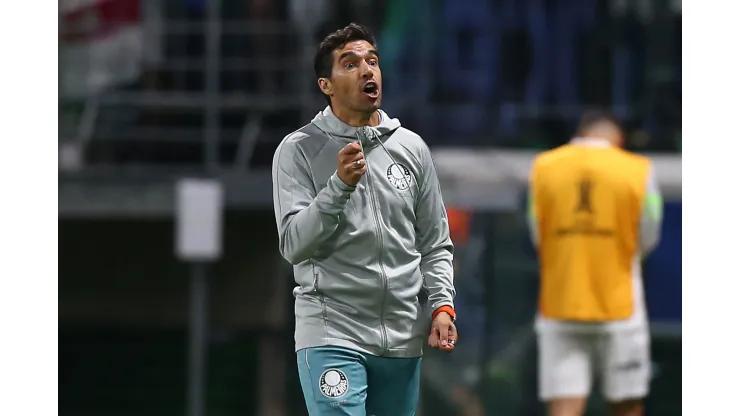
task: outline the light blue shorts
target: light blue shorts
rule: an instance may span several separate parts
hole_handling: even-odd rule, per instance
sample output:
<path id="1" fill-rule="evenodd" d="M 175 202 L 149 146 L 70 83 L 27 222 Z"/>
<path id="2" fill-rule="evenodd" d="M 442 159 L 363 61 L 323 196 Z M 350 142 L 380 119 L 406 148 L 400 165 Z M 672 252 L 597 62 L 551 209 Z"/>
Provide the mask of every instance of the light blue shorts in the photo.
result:
<path id="1" fill-rule="evenodd" d="M 414 416 L 418 405 L 420 382 L 421 357 L 415 358 L 393 358 L 373 356 L 338 347 L 317 347 L 299 350 L 296 355 L 300 380 L 309 414 L 315 416 L 349 415 L 354 416 Z"/>

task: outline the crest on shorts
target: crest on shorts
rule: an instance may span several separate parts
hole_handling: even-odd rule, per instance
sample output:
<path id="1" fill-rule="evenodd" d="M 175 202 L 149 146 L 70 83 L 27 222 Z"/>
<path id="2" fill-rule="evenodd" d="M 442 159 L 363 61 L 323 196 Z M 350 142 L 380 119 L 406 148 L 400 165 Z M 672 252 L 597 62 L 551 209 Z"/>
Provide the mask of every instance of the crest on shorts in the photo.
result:
<path id="1" fill-rule="evenodd" d="M 349 389 L 349 382 L 344 372 L 340 369 L 332 368 L 323 372 L 319 378 L 319 389 L 323 395 L 329 398 L 338 398 L 344 396 Z"/>
<path id="2" fill-rule="evenodd" d="M 411 185 L 411 181 L 412 177 L 410 171 L 407 167 L 402 164 L 396 163 L 392 163 L 387 169 L 387 177 L 393 186 L 399 190 L 404 191 L 409 189 Z"/>

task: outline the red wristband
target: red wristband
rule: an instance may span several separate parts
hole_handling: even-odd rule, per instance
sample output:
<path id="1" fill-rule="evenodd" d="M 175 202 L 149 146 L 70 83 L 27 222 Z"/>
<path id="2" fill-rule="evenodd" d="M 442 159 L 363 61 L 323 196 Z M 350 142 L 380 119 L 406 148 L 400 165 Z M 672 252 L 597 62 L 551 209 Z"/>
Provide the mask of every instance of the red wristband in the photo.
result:
<path id="1" fill-rule="evenodd" d="M 450 317 L 454 320 L 455 318 L 455 313 L 454 309 L 450 306 L 448 305 L 444 305 L 435 310 L 432 316 L 432 320 L 433 318 L 434 320 L 439 313 L 444 312 L 448 313 Z"/>

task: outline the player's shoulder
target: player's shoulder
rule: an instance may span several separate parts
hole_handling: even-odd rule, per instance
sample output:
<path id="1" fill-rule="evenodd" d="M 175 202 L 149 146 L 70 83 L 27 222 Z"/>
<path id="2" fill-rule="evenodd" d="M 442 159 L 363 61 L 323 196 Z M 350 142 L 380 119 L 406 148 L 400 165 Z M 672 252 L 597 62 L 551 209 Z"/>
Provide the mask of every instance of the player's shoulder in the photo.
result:
<path id="1" fill-rule="evenodd" d="M 543 151 L 535 155 L 533 160 L 533 164 L 534 168 L 547 166 L 556 163 L 561 160 L 569 154 L 568 150 L 570 149 L 570 145 L 565 144 L 549 150 Z"/>
<path id="2" fill-rule="evenodd" d="M 653 164 L 650 158 L 628 150 L 616 147 L 612 149 L 611 156 L 612 157 L 611 164 L 619 166 L 621 172 L 631 172 L 640 176 L 647 174 L 649 175 L 653 168 Z"/>
<path id="3" fill-rule="evenodd" d="M 620 148 L 614 148 L 615 152 L 613 153 L 617 156 L 629 162 L 644 164 L 651 164 L 650 158 L 628 150 Z"/>

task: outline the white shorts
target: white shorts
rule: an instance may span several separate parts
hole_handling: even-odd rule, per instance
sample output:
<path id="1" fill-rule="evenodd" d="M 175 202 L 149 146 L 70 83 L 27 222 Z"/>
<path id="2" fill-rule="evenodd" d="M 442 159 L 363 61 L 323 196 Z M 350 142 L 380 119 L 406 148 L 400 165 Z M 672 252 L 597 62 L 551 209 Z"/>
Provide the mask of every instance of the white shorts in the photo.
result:
<path id="1" fill-rule="evenodd" d="M 608 402 L 617 402 L 633 399 L 641 399 L 648 395 L 651 376 L 650 343 L 649 329 L 645 326 L 640 328 L 618 331 L 607 331 L 596 333 L 582 332 L 559 328 L 554 328 L 538 331 L 539 361 L 539 397 L 544 401 L 560 398 L 589 397 L 594 376 L 599 374 L 603 395 Z"/>

